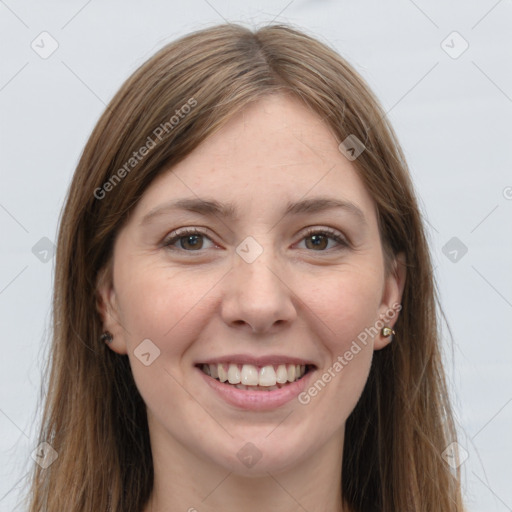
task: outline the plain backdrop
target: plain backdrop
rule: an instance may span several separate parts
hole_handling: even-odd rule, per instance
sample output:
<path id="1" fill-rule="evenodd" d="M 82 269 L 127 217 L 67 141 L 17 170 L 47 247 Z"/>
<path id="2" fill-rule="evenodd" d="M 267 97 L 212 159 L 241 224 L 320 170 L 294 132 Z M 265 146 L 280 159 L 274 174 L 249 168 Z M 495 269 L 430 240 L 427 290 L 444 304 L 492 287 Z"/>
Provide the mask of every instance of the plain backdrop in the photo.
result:
<path id="1" fill-rule="evenodd" d="M 254 27 L 275 21 L 293 24 L 337 49 L 364 76 L 382 103 L 403 146 L 422 205 L 443 307 L 453 335 L 453 346 L 445 329 L 445 347 L 449 380 L 460 431 L 460 443 L 467 458 L 462 465 L 469 512 L 512 511 L 511 461 L 512 449 L 512 240 L 512 1 L 452 2 L 413 0 L 392 1 L 274 0 L 238 2 L 226 0 L 152 1 L 28 1 L 0 0 L 0 107 L 1 111 L 0 262 L 0 316 L 1 328 L 0 391 L 0 511 L 14 511 L 37 441 L 36 417 L 48 330 L 54 266 L 53 249 L 59 216 L 67 188 L 84 145 L 99 116 L 125 79 L 158 49 L 182 34 L 226 21 Z"/>

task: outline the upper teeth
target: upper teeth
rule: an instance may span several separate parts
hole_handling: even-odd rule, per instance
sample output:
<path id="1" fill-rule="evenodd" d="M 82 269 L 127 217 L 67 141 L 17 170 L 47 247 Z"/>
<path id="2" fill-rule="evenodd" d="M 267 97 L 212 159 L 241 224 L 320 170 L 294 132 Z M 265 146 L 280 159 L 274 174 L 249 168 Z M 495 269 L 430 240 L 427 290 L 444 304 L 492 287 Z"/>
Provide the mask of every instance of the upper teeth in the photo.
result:
<path id="1" fill-rule="evenodd" d="M 303 376 L 306 371 L 306 365 L 282 364 L 274 366 L 270 365 L 259 367 L 249 364 L 240 365 L 234 364 L 202 364 L 202 370 L 209 375 L 223 382 L 227 381 L 231 384 L 239 384 L 253 386 L 274 386 L 278 383 L 283 384 L 287 382 L 293 382 Z"/>

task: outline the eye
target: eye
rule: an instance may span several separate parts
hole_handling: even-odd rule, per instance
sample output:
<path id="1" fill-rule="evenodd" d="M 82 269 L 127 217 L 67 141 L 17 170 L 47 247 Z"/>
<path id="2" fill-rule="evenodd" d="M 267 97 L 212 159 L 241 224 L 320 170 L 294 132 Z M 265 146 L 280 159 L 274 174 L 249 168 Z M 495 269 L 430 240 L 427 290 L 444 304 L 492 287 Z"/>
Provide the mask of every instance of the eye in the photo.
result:
<path id="1" fill-rule="evenodd" d="M 181 249 L 192 253 L 209 247 L 204 247 L 204 240 L 208 240 L 211 241 L 204 232 L 197 228 L 183 228 L 185 229 L 180 229 L 173 232 L 163 241 L 163 246 L 172 249 Z M 177 243 L 178 243 L 178 247 L 173 247 Z"/>
<path id="2" fill-rule="evenodd" d="M 325 252 L 326 249 L 332 249 L 333 247 L 329 247 L 329 241 L 335 241 L 339 249 L 348 247 L 349 245 L 346 239 L 338 232 L 329 228 L 318 229 L 317 227 L 309 230 L 301 241 L 305 241 L 306 247 L 307 249 L 311 249 L 318 252 Z"/>
<path id="3" fill-rule="evenodd" d="M 197 252 L 204 249 L 211 248 L 213 243 L 203 230 L 196 228 L 184 228 L 172 232 L 164 241 L 162 245 L 172 250 L 183 250 L 187 252 Z M 336 249 L 336 244 L 338 249 L 347 248 L 349 244 L 343 236 L 338 232 L 329 228 L 311 228 L 304 236 L 301 241 L 305 241 L 306 249 L 310 249 L 319 252 L 325 252 L 329 249 Z M 329 246 L 329 241 L 335 241 L 335 247 Z M 205 247 L 205 240 L 208 240 L 212 245 Z"/>

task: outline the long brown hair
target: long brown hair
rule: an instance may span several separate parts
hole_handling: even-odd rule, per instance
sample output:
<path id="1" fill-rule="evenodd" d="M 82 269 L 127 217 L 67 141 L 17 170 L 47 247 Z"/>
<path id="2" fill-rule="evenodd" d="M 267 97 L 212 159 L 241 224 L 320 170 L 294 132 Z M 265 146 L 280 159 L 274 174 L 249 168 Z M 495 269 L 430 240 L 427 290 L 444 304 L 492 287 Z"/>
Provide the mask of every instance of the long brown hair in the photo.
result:
<path id="1" fill-rule="evenodd" d="M 284 92 L 294 95 L 323 119 L 339 142 L 354 134 L 366 148 L 353 164 L 377 205 L 379 226 L 387 261 L 403 250 L 407 261 L 407 277 L 394 342 L 374 355 L 369 378 L 359 402 L 347 421 L 343 458 L 342 494 L 347 506 L 355 512 L 378 512 L 462 511 L 460 475 L 446 464 L 441 454 L 456 437 L 440 353 L 439 307 L 429 251 L 417 202 L 403 153 L 380 105 L 360 75 L 330 47 L 287 25 L 269 25 L 254 32 L 240 25 L 226 24 L 192 33 L 164 47 L 134 73 L 110 102 L 88 141 L 75 172 L 61 218 L 57 248 L 50 369 L 40 435 L 59 455 L 46 470 L 35 464 L 29 496 L 31 512 L 94 511 L 141 512 L 152 490 L 153 468 L 145 406 L 134 383 L 127 356 L 114 353 L 101 342 L 102 320 L 98 311 L 98 280 L 110 278 L 114 238 L 151 181 L 181 160 L 247 104 L 269 94 Z M 130 160 L 144 145 L 147 149 L 143 158 Z"/>

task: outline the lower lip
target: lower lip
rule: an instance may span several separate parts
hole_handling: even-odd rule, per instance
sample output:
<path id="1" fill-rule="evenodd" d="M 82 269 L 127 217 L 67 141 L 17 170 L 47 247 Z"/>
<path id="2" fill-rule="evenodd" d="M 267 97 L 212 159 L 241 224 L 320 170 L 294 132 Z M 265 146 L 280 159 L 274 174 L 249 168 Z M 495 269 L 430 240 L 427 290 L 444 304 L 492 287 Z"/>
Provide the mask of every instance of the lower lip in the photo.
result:
<path id="1" fill-rule="evenodd" d="M 306 388 L 307 382 L 314 372 L 312 369 L 300 379 L 281 388 L 270 391 L 256 391 L 242 390 L 235 387 L 233 385 L 225 384 L 207 375 L 200 369 L 196 368 L 208 385 L 223 399 L 230 404 L 242 409 L 258 411 L 275 409 L 293 400 Z"/>

